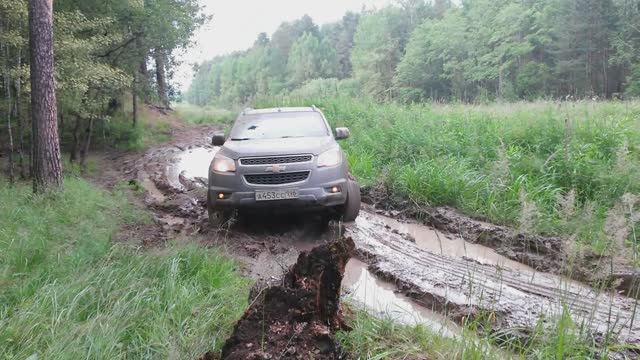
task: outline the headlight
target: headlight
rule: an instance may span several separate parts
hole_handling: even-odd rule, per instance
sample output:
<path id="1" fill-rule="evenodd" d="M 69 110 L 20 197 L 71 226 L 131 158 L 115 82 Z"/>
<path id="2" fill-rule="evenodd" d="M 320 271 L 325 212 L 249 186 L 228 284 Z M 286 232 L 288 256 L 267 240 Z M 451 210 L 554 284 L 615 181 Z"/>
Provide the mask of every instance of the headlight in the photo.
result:
<path id="1" fill-rule="evenodd" d="M 213 169 L 214 171 L 223 173 L 228 172 L 235 172 L 236 168 L 234 160 L 222 155 L 216 155 L 213 160 Z"/>
<path id="2" fill-rule="evenodd" d="M 317 167 L 328 167 L 335 166 L 341 163 L 342 157 L 341 152 L 339 148 L 334 148 L 323 153 L 318 156 Z"/>

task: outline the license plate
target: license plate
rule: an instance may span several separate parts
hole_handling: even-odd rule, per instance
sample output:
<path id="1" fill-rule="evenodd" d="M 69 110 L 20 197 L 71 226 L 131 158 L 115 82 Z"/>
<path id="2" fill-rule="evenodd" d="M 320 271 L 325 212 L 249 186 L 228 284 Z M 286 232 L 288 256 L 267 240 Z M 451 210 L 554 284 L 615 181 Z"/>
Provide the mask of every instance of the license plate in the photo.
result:
<path id="1" fill-rule="evenodd" d="M 299 197 L 298 189 L 291 189 L 287 190 L 267 191 L 256 191 L 255 195 L 256 201 L 284 200 L 287 199 L 295 199 Z"/>

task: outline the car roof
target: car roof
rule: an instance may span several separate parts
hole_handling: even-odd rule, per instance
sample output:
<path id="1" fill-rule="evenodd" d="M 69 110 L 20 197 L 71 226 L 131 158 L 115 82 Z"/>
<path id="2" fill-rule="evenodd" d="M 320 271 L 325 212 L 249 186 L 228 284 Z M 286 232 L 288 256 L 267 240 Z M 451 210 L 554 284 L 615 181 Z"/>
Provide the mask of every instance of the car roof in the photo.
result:
<path id="1" fill-rule="evenodd" d="M 247 109 L 242 112 L 243 115 L 268 114 L 269 113 L 295 112 L 318 112 L 317 108 L 313 107 L 282 107 L 278 108 L 274 108 L 252 109 Z"/>

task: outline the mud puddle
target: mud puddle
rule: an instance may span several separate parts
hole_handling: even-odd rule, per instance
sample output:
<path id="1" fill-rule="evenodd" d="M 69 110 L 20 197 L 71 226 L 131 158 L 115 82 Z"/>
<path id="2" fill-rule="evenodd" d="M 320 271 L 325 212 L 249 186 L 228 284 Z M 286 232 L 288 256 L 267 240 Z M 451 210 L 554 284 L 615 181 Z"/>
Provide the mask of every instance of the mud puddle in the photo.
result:
<path id="1" fill-rule="evenodd" d="M 174 156 L 171 164 L 167 165 L 166 171 L 169 184 L 177 188 L 183 188 L 188 187 L 191 182 L 204 186 L 208 178 L 208 171 L 209 165 L 219 148 L 219 147 L 196 147 L 182 151 Z"/>
<path id="2" fill-rule="evenodd" d="M 423 325 L 444 336 L 452 337 L 461 333 L 460 328 L 445 317 L 418 305 L 406 296 L 398 292 L 393 284 L 379 279 L 367 269 L 368 265 L 360 260 L 353 258 L 346 265 L 345 274 L 341 285 L 350 298 L 358 304 L 363 305 L 375 313 L 382 316 L 407 325 Z"/>
<path id="3" fill-rule="evenodd" d="M 363 216 L 358 218 L 357 221 L 361 227 L 363 222 L 371 221 L 381 223 L 393 231 L 406 236 L 417 245 L 420 249 L 445 256 L 470 259 L 485 265 L 494 265 L 502 268 L 506 268 L 534 273 L 534 269 L 526 265 L 510 259 L 497 253 L 494 249 L 484 246 L 467 242 L 459 236 L 451 234 L 447 234 L 430 227 L 416 223 L 410 222 L 401 222 L 391 218 L 376 214 L 367 213 Z"/>

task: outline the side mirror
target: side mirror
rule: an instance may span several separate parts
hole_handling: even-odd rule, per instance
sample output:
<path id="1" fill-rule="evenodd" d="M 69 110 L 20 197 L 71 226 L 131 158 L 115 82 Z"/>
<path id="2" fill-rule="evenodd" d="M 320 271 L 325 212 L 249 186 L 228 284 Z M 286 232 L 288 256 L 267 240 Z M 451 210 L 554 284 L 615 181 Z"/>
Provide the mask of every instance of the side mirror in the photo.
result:
<path id="1" fill-rule="evenodd" d="M 343 140 L 349 138 L 350 134 L 350 132 L 348 128 L 344 127 L 339 127 L 335 129 L 335 139 L 338 140 Z"/>
<path id="2" fill-rule="evenodd" d="M 212 137 L 212 145 L 217 146 L 221 146 L 225 144 L 226 138 L 224 132 L 220 131 L 216 132 L 215 132 Z"/>

